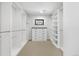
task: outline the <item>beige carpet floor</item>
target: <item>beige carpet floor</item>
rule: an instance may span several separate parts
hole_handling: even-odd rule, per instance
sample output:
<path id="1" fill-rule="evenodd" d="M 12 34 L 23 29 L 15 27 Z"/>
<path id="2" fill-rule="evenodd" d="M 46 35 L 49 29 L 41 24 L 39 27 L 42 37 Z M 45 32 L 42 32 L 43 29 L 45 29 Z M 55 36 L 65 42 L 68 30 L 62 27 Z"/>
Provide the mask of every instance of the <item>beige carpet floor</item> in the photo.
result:
<path id="1" fill-rule="evenodd" d="M 62 56 L 63 54 L 63 52 L 59 49 L 54 46 L 51 42 L 51 41 L 40 42 L 36 41 L 29 41 L 23 48 L 19 53 L 18 56 Z"/>

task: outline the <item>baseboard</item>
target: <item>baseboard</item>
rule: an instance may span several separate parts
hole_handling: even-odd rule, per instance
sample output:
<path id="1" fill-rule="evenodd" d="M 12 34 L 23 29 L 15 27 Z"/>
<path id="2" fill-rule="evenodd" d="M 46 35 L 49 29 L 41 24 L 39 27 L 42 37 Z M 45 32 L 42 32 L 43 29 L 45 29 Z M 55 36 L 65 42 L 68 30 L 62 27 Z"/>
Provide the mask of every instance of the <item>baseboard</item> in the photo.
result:
<path id="1" fill-rule="evenodd" d="M 24 42 L 23 43 L 20 48 L 19 48 L 14 51 L 11 52 L 13 52 L 11 56 L 17 56 L 18 54 L 24 46 L 28 41 L 28 40 Z"/>
<path id="2" fill-rule="evenodd" d="M 61 47 L 60 49 L 63 51 L 65 50 Z"/>
<path id="3" fill-rule="evenodd" d="M 59 48 L 55 43 L 53 40 L 54 39 L 50 39 L 53 45 L 57 48 Z"/>
<path id="4" fill-rule="evenodd" d="M 63 51 L 65 50 L 61 47 L 59 47 L 54 43 L 53 39 L 49 39 L 51 40 L 53 45 L 57 48 L 61 49 Z"/>

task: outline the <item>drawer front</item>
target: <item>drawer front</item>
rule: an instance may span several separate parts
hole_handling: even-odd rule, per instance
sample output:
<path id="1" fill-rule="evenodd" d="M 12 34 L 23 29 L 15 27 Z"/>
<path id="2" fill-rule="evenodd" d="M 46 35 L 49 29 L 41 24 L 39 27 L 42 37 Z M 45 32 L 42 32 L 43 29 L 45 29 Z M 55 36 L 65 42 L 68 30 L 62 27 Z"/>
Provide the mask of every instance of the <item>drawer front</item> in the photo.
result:
<path id="1" fill-rule="evenodd" d="M 35 41 L 43 41 L 47 40 L 47 29 L 32 29 L 32 40 Z"/>

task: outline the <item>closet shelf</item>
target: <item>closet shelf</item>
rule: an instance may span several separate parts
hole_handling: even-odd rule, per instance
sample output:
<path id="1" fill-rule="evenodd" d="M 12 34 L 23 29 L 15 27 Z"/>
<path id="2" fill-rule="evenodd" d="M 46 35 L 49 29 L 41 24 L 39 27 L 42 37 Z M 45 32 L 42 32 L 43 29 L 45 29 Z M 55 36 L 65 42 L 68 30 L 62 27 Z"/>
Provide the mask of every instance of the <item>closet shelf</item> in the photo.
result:
<path id="1" fill-rule="evenodd" d="M 53 36 L 53 39 L 58 41 L 58 39 L 57 38 Z"/>

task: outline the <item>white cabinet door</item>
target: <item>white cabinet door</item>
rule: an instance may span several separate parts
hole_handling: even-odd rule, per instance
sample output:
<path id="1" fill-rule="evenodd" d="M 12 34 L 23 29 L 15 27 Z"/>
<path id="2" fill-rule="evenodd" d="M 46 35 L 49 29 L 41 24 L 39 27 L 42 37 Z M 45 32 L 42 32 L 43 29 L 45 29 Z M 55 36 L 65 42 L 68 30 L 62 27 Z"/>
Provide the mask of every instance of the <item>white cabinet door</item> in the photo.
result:
<path id="1" fill-rule="evenodd" d="M 9 56 L 10 54 L 10 33 L 2 33 L 1 36 L 1 55 L 4 56 Z"/>
<path id="2" fill-rule="evenodd" d="M 7 2 L 8 3 L 1 3 L 1 6 L 0 11 L 1 9 L 0 17 L 1 15 L 0 24 L 0 32 L 4 32 L 5 31 L 7 33 L 0 33 L 1 35 L 0 42 L 1 40 L 0 44 L 1 44 L 0 50 L 1 48 L 1 55 L 5 56 L 10 55 L 10 33 L 6 31 L 10 31 L 10 26 L 12 13 L 11 15 L 11 3 Z"/>
<path id="3" fill-rule="evenodd" d="M 1 55 L 1 33 L 0 34 L 0 57 Z M 1 13 L 0 15 L 0 29 L 1 27 Z M 0 14 L 1 12 L 1 3 L 0 5 Z M 1 31 L 1 28 L 0 30 Z"/>
<path id="4" fill-rule="evenodd" d="M 22 31 L 22 37 L 23 35 L 22 40 L 23 42 L 26 41 L 26 31 Z"/>
<path id="5" fill-rule="evenodd" d="M 17 33 L 17 37 L 18 43 L 19 44 L 18 47 L 20 47 L 22 43 L 23 39 L 22 31 L 18 31 Z"/>
<path id="6" fill-rule="evenodd" d="M 1 34 L 0 36 L 0 57 L 1 55 Z"/>
<path id="7" fill-rule="evenodd" d="M 22 28 L 22 20 L 24 19 L 21 19 L 21 13 L 20 9 L 16 8 L 17 7 L 12 7 L 12 13 L 13 19 L 12 24 L 13 22 L 12 26 L 12 30 L 21 30 Z"/>
<path id="8" fill-rule="evenodd" d="M 13 49 L 18 49 L 20 46 L 22 41 L 22 37 L 21 34 L 23 34 L 19 31 L 17 32 L 13 32 L 12 35 L 13 35 L 12 38 L 12 45 Z"/>
<path id="9" fill-rule="evenodd" d="M 10 24 L 11 16 L 11 12 L 9 11 L 11 11 L 10 7 L 11 9 L 10 3 L 6 2 L 8 3 L 1 3 L 1 14 L 0 12 L 1 16 L 1 31 L 9 31 L 10 29 Z"/>
<path id="10" fill-rule="evenodd" d="M 12 35 L 12 49 L 16 49 L 17 45 L 18 47 L 17 38 L 17 32 L 13 32 Z"/>

